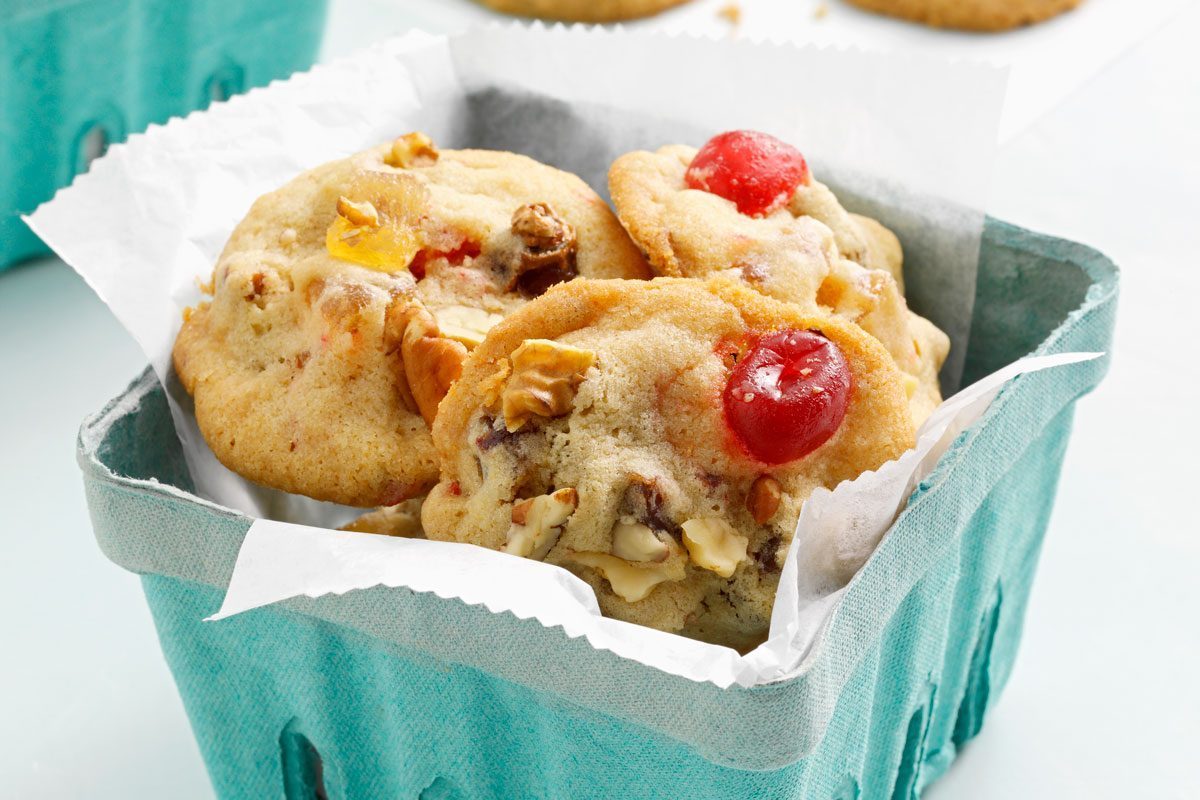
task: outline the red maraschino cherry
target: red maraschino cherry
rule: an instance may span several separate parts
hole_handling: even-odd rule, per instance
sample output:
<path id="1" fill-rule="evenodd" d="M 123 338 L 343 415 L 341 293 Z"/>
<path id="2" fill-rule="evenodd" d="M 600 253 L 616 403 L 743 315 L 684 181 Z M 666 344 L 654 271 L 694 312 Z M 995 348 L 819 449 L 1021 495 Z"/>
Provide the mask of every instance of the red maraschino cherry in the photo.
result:
<path id="1" fill-rule="evenodd" d="M 708 141 L 698 152 L 685 173 L 685 183 L 690 188 L 709 192 L 734 202 L 742 214 L 758 217 L 771 213 L 787 203 L 800 185 L 810 182 L 810 174 L 804 157 L 796 148 L 770 135 L 755 131 L 739 130 L 719 134 Z"/>
<path id="2" fill-rule="evenodd" d="M 736 439 L 750 456 L 763 463 L 777 465 L 797 460 L 817 449 L 835 433 L 844 419 L 851 393 L 852 381 L 850 369 L 842 352 L 833 342 L 818 333 L 800 330 L 782 330 L 760 338 L 732 370 L 723 394 L 725 419 Z"/>

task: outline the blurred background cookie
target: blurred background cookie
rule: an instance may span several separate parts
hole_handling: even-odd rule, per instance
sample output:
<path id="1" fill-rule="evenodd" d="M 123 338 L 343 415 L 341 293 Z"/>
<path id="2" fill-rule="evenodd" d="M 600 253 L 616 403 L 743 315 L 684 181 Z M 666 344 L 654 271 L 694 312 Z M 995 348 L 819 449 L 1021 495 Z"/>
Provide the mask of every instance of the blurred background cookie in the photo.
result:
<path id="1" fill-rule="evenodd" d="M 1037 23 L 1074 8 L 1083 0 L 846 0 L 852 4 L 868 10 L 939 27 L 978 31 L 1000 31 Z"/>
<path id="2" fill-rule="evenodd" d="M 685 3 L 690 0 L 476 0 L 484 6 L 507 14 L 568 22 L 583 22 L 600 23 L 634 19 L 653 15 L 672 7 Z"/>

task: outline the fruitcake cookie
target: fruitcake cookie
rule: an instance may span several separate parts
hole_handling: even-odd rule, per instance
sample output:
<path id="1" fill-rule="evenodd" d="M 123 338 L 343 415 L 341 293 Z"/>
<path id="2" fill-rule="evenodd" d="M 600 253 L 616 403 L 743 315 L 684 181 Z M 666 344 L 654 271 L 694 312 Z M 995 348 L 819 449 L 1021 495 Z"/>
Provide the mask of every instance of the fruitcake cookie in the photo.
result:
<path id="1" fill-rule="evenodd" d="M 439 150 L 422 134 L 409 134 L 389 144 L 316 168 L 257 201 L 229 239 L 206 290 L 213 298 L 188 312 L 174 348 L 175 368 L 186 390 L 194 396 L 197 421 L 209 445 L 225 465 L 255 482 L 286 491 L 355 506 L 388 506 L 422 493 L 436 480 L 437 467 L 428 426 L 468 352 L 494 323 L 554 283 L 577 276 L 647 278 L 650 270 L 605 203 L 580 178 L 509 152 Z"/>
<path id="2" fill-rule="evenodd" d="M 832 315 L 810 316 L 794 305 L 774 301 L 725 277 L 703 281 L 662 278 L 651 281 L 580 281 L 554 288 L 492 329 L 472 354 L 441 408 L 432 432 L 442 465 L 441 478 L 423 505 L 422 519 L 427 538 L 467 542 L 561 565 L 591 583 L 605 615 L 746 650 L 764 639 L 782 564 L 803 502 L 816 487 L 832 487 L 896 457 L 913 445 L 914 431 L 901 374 L 884 349 L 861 329 Z"/>
<path id="3" fill-rule="evenodd" d="M 999 31 L 1037 23 L 1077 7 L 1083 0 L 847 0 L 853 4 L 868 10 L 923 23 L 932 26 L 977 31 Z"/>
<path id="4" fill-rule="evenodd" d="M 768 135 L 750 131 L 735 131 L 717 135 L 699 150 L 680 145 L 624 154 L 612 164 L 609 174 L 610 191 L 619 217 L 659 275 L 701 277 L 717 272 L 731 272 L 762 293 L 797 304 L 811 314 L 831 311 L 852 320 L 881 341 L 907 375 L 914 418 L 919 425 L 941 401 L 937 375 L 949 347 L 949 340 L 935 326 L 909 312 L 901 289 L 902 252 L 897 237 L 876 221 L 848 213 L 828 188 L 813 178 L 802 155 L 795 148 Z"/>
<path id="5" fill-rule="evenodd" d="M 667 9 L 685 3 L 689 0 L 477 0 L 483 5 L 499 12 L 520 16 L 567 22 L 605 23 L 651 16 Z"/>

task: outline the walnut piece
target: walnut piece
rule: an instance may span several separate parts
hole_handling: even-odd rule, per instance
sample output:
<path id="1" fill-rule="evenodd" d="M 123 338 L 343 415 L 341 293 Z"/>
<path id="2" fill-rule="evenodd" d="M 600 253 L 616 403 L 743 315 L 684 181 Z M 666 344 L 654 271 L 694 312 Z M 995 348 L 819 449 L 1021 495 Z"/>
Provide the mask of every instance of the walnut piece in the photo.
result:
<path id="1" fill-rule="evenodd" d="M 439 156 L 439 152 L 428 135 L 421 132 L 412 132 L 396 138 L 393 143 L 390 151 L 384 156 L 384 162 L 388 165 L 395 168 L 405 168 L 430 164 L 436 162 Z"/>
<path id="2" fill-rule="evenodd" d="M 377 228 L 381 225 L 379 212 L 370 201 L 355 202 L 344 196 L 339 196 L 336 205 L 337 214 L 344 218 L 352 225 L 358 228 Z"/>
<path id="3" fill-rule="evenodd" d="M 747 509 L 757 524 L 762 525 L 768 522 L 777 512 L 781 501 L 782 489 L 779 481 L 768 475 L 760 475 L 753 483 L 746 498 L 746 505 Z"/>
<path id="4" fill-rule="evenodd" d="M 400 355 L 408 388 L 419 411 L 428 425 L 436 418 L 438 405 L 459 376 L 468 353 L 466 346 L 460 342 L 443 337 L 433 316 L 420 305 L 410 304 L 400 312 L 400 322 L 403 326 Z"/>
<path id="5" fill-rule="evenodd" d="M 748 538 L 740 535 L 724 520 L 718 518 L 691 519 L 682 524 L 684 544 L 693 563 L 702 568 L 710 570 L 723 577 L 732 576 L 738 564 L 747 557 Z"/>
<path id="6" fill-rule="evenodd" d="M 670 545 L 646 525 L 635 522 L 630 523 L 618 522 L 612 530 L 612 554 L 622 559 L 633 562 L 661 562 L 667 559 L 671 551 Z"/>
<path id="7" fill-rule="evenodd" d="M 683 579 L 684 575 L 682 560 L 677 559 L 660 563 L 643 563 L 635 564 L 608 553 L 588 552 L 575 552 L 570 554 L 570 559 L 579 564 L 594 569 L 608 581 L 614 593 L 627 602 L 636 602 L 645 598 L 660 584 L 667 581 Z"/>
<path id="8" fill-rule="evenodd" d="M 538 297 L 554 284 L 570 280 L 578 275 L 576 267 L 577 239 L 575 229 L 546 203 L 531 203 L 516 208 L 511 221 L 511 232 L 524 245 L 509 275 L 505 291 L 519 290 L 524 296 Z"/>
<path id="9" fill-rule="evenodd" d="M 534 416 L 552 418 L 570 413 L 578 386 L 583 380 L 584 373 L 593 365 L 596 356 L 593 352 L 543 339 L 527 339 L 511 355 L 511 375 L 501 395 L 501 407 L 506 426 L 510 432 L 518 430 Z"/>
<path id="10" fill-rule="evenodd" d="M 504 552 L 528 558 L 543 559 L 557 541 L 566 523 L 578 505 L 578 492 L 573 488 L 564 488 L 547 495 L 543 495 L 519 501 L 513 505 L 511 515 L 512 523 L 508 532 Z"/>
<path id="11" fill-rule="evenodd" d="M 473 349 L 482 342 L 488 331 L 502 320 L 502 316 L 476 308 L 458 305 L 452 305 L 437 309 L 434 313 L 442 335 L 461 343 L 469 349 Z"/>

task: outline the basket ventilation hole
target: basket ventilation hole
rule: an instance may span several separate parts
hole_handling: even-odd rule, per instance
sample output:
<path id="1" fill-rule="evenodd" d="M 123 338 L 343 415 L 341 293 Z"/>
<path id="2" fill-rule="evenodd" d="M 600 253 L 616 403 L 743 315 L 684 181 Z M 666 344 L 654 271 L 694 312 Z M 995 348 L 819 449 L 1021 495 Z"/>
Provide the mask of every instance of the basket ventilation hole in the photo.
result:
<path id="1" fill-rule="evenodd" d="M 420 794 L 418 800 L 458 800 L 462 797 L 461 793 L 457 790 L 451 782 L 444 778 L 438 777 L 427 787 Z"/>
<path id="2" fill-rule="evenodd" d="M 76 160 L 75 173 L 81 173 L 86 172 L 92 162 L 105 154 L 111 142 L 110 134 L 102 123 L 94 123 L 80 136 Z"/>
<path id="3" fill-rule="evenodd" d="M 834 796 L 834 800 L 859 800 L 861 794 L 858 782 L 852 777 L 847 777 L 842 783 L 841 787 Z"/>
<path id="4" fill-rule="evenodd" d="M 284 728 L 280 736 L 281 763 L 284 787 L 285 800 L 329 800 L 324 784 L 322 760 L 320 754 L 308 738 L 299 732 L 298 720 L 294 717 Z"/>
<path id="5" fill-rule="evenodd" d="M 923 753 L 926 728 L 927 706 L 922 706 L 911 717 L 907 727 L 905 742 L 892 794 L 892 800 L 918 800 L 918 780 Z"/>
<path id="6" fill-rule="evenodd" d="M 214 72 L 209 78 L 204 87 L 204 94 L 201 105 L 206 106 L 212 103 L 225 101 L 244 90 L 245 86 L 244 73 L 242 69 L 232 64 L 226 64 Z"/>
<path id="7" fill-rule="evenodd" d="M 967 686 L 957 713 L 952 739 L 956 747 L 960 747 L 980 733 L 990 694 L 990 659 L 1000 612 L 1000 591 L 998 586 L 995 600 L 983 616 L 969 667 Z"/>

